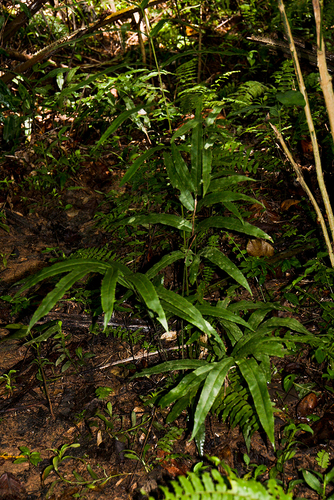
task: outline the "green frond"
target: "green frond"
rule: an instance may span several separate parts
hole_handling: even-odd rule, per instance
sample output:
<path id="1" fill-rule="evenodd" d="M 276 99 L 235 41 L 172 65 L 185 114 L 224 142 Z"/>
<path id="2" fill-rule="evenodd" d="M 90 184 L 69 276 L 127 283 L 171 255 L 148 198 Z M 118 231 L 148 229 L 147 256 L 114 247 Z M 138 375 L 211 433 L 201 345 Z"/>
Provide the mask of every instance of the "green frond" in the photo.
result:
<path id="1" fill-rule="evenodd" d="M 106 246 L 102 247 L 103 248 L 98 247 L 82 248 L 71 254 L 70 259 L 94 259 L 98 260 L 105 261 L 113 260 L 115 257 L 115 253 Z"/>
<path id="2" fill-rule="evenodd" d="M 256 410 L 253 404 L 250 392 L 248 387 L 241 384 L 241 378 L 238 369 L 234 371 L 230 371 L 228 385 L 223 387 L 215 401 L 212 409 L 224 422 L 228 422 L 232 429 L 233 428 L 239 425 L 244 437 L 247 447 L 249 447 L 251 437 L 255 431 L 259 429 L 260 425 Z"/>
<path id="3" fill-rule="evenodd" d="M 258 500 L 292 500 L 292 494 L 285 493 L 282 487 L 273 479 L 269 480 L 267 486 L 262 485 L 261 483 L 253 479 L 246 480 L 238 477 L 225 465 L 227 476 L 220 474 L 218 470 L 214 469 L 210 472 L 206 472 L 199 474 L 192 472 L 186 476 L 179 476 L 176 480 L 171 482 L 171 489 L 165 487 L 161 487 L 165 500 Z M 151 496 L 149 500 L 154 500 Z"/>

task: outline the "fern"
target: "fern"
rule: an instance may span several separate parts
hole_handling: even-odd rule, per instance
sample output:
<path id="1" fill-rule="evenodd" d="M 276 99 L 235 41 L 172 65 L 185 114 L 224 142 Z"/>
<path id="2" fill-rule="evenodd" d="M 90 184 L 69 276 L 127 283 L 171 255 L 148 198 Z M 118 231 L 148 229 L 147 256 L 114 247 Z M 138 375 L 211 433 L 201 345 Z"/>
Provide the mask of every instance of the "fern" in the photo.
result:
<path id="1" fill-rule="evenodd" d="M 180 439 L 184 431 L 184 429 L 173 426 L 172 426 L 165 435 L 161 438 L 159 440 L 156 447 L 168 454 L 172 453 L 174 444 L 178 439 Z"/>
<path id="2" fill-rule="evenodd" d="M 95 259 L 101 261 L 105 261 L 114 260 L 117 255 L 111 251 L 107 245 L 101 248 L 97 247 L 85 248 L 80 249 L 75 252 L 71 254 L 70 259 Z"/>
<path id="3" fill-rule="evenodd" d="M 268 500 L 292 500 L 292 495 L 284 491 L 273 478 L 269 480 L 266 487 L 259 482 L 253 479 L 247 480 L 239 478 L 234 474 L 230 468 L 224 465 L 227 472 L 227 476 L 222 476 L 216 468 L 209 472 L 205 472 L 200 475 L 192 472 L 185 477 L 180 475 L 176 481 L 172 481 L 171 484 L 173 491 L 166 487 L 161 487 L 165 500 Z M 149 500 L 154 500 L 151 496 Z"/>
<path id="4" fill-rule="evenodd" d="M 285 60 L 282 64 L 279 70 L 272 75 L 275 80 L 276 86 L 278 92 L 285 92 L 289 90 L 294 89 L 296 84 L 295 72 L 292 60 Z"/>
<path id="5" fill-rule="evenodd" d="M 218 147 L 213 149 L 213 158 L 212 160 L 213 166 L 226 167 L 231 168 L 231 174 L 233 174 L 235 170 L 252 173 L 256 173 L 260 163 L 260 155 L 264 153 L 255 151 L 251 148 L 245 149 L 243 145 L 236 143 L 230 143 L 223 147 Z"/>
<path id="6" fill-rule="evenodd" d="M 178 67 L 176 71 L 177 85 L 179 90 L 178 91 L 177 96 L 180 101 L 180 107 L 183 113 L 186 114 L 190 113 L 197 105 L 203 94 L 207 91 L 206 87 L 200 85 L 196 85 L 197 71 L 198 60 L 195 58 L 186 62 Z"/>
<path id="7" fill-rule="evenodd" d="M 242 386 L 240 379 L 240 375 L 237 370 L 233 372 L 230 372 L 228 386 L 221 389 L 220 393 L 213 406 L 212 411 L 222 418 L 224 422 L 228 421 L 231 428 L 233 428 L 239 425 L 244 437 L 247 448 L 249 449 L 250 445 L 250 440 L 254 432 L 259 429 L 259 421 L 253 404 L 250 403 L 251 397 L 248 387 Z"/>
<path id="8" fill-rule="evenodd" d="M 237 92 L 232 96 L 233 100 L 233 104 L 232 106 L 234 110 L 253 104 L 259 103 L 259 98 L 269 91 L 269 87 L 260 82 L 254 81 L 249 81 L 240 85 Z"/>

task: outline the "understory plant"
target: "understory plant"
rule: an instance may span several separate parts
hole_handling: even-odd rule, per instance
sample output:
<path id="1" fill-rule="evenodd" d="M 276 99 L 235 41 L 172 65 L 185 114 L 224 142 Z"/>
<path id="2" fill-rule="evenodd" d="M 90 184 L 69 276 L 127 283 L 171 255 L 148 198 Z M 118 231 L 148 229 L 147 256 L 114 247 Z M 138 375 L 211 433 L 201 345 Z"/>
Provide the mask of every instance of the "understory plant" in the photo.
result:
<path id="1" fill-rule="evenodd" d="M 171 482 L 171 487 L 161 487 L 164 494 L 164 500 L 194 500 L 200 498 L 204 498 L 208 500 L 228 500 L 232 498 L 236 500 L 241 500 L 246 498 L 249 500 L 268 500 L 272 499 L 281 500 L 292 500 L 292 494 L 284 492 L 283 488 L 277 483 L 275 479 L 270 479 L 265 486 L 255 479 L 243 478 L 238 477 L 234 471 L 227 465 L 215 457 L 209 457 L 216 467 L 219 465 L 224 470 L 225 474 L 223 475 L 215 468 L 210 471 L 196 470 L 187 474 L 187 476 L 179 476 L 176 480 Z M 153 500 L 152 496 L 149 500 Z"/>
<path id="2" fill-rule="evenodd" d="M 163 149 L 164 162 L 173 191 L 178 197 L 180 214 L 151 214 L 134 216 L 114 221 L 114 228 L 124 225 L 143 225 L 162 224 L 179 229 L 183 246 L 167 255 L 144 274 L 131 271 L 127 266 L 113 260 L 85 259 L 72 258 L 55 264 L 27 279 L 19 293 L 23 292 L 44 280 L 63 274 L 53 290 L 47 294 L 33 315 L 26 331 L 26 336 L 38 321 L 45 316 L 76 282 L 81 282 L 90 272 L 103 275 L 101 286 L 101 308 L 104 313 L 104 328 L 106 329 L 113 312 L 116 299 L 120 303 L 133 295 L 145 306 L 153 321 L 157 321 L 166 332 L 169 328 L 168 323 L 172 317 L 180 317 L 190 333 L 186 339 L 181 332 L 180 344 L 190 345 L 199 341 L 201 334 L 207 335 L 209 346 L 208 359 L 185 359 L 167 362 L 144 371 L 141 375 L 151 375 L 156 373 L 182 371 L 174 388 L 160 398 L 159 404 L 164 407 L 174 404 L 168 419 L 171 423 L 185 408 L 190 408 L 193 423 L 192 438 L 196 438 L 200 451 L 205 437 L 204 419 L 212 408 L 236 425 L 241 426 L 248 447 L 252 432 L 261 426 L 274 446 L 274 426 L 273 411 L 267 386 L 270 379 L 270 356 L 285 356 L 284 341 L 277 329 L 282 328 L 308 334 L 307 330 L 293 318 L 266 318 L 276 305 L 246 302 L 236 304 L 220 301 L 214 305 L 200 303 L 191 288 L 199 278 L 200 261 L 209 262 L 251 293 L 250 286 L 240 269 L 216 246 L 205 245 L 207 235 L 213 233 L 215 229 L 239 232 L 256 238 L 271 239 L 266 233 L 245 221 L 236 202 L 252 202 L 257 201 L 240 191 L 239 185 L 251 179 L 245 175 L 240 175 L 233 170 L 220 169 L 214 160 L 221 154 L 223 133 L 214 124 L 220 110 L 216 108 L 206 118 L 202 118 L 202 105 L 199 99 L 194 119 L 187 122 L 172 136 L 170 146 L 157 146 L 134 162 L 124 177 L 123 182 L 128 181 L 150 156 Z M 177 261 L 184 262 L 183 285 L 180 293 L 167 289 L 158 275 L 163 269 Z M 245 390 L 241 399 L 237 390 L 227 393 L 229 374 Z M 181 140 L 191 132 L 189 140 Z M 228 215 L 221 215 L 221 206 Z M 202 242 L 197 248 L 197 240 Z"/>

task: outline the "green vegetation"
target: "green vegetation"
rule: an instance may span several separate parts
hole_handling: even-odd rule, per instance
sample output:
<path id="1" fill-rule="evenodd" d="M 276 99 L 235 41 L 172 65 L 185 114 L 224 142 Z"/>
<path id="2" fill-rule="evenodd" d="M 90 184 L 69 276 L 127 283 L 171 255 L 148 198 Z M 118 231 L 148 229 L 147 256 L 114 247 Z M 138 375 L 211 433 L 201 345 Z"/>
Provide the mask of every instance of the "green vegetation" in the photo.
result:
<path id="1" fill-rule="evenodd" d="M 189 498 L 292 498 L 302 483 L 324 499 L 334 498 L 330 486 L 334 474 L 327 453 L 318 454 L 316 465 L 322 472 L 302 467 L 299 477 L 286 479 L 286 471 L 305 436 L 316 434 L 309 420 L 293 422 L 283 400 L 273 397 L 273 383 L 279 379 L 285 395 L 294 390 L 301 399 L 314 390 L 332 397 L 334 374 L 334 273 L 334 222 L 330 189 L 334 156 L 334 100 L 330 74 L 331 57 L 326 60 L 324 49 L 331 50 L 334 10 L 330 2 L 269 2 L 221 1 L 152 6 L 145 0 L 138 4 L 117 4 L 117 13 L 107 16 L 104 2 L 74 2 L 65 8 L 62 2 L 46 4 L 33 14 L 23 2 L 2 8 L 0 16 L 4 42 L 9 39 L 33 48 L 33 55 L 17 65 L 5 62 L 16 55 L 9 46 L 3 49 L 4 60 L 0 80 L 0 113 L 3 175 L 0 184 L 1 202 L 0 232 L 11 237 L 10 213 L 15 199 L 27 217 L 44 212 L 59 243 L 43 250 L 48 261 L 19 281 L 3 282 L 1 301 L 11 312 L 0 345 L 13 340 L 29 351 L 52 418 L 57 419 L 49 385 L 65 377 L 79 376 L 96 354 L 77 343 L 72 349 L 73 336 L 58 319 L 49 320 L 48 315 L 64 304 L 74 304 L 92 318 L 89 334 L 118 342 L 136 361 L 140 349 L 148 358 L 141 370 L 133 363 L 125 375 L 139 384 L 149 378 L 154 388 L 141 394 L 144 410 L 139 416 L 132 409 L 127 426 L 110 401 L 117 393 L 111 382 L 100 382 L 93 395 L 102 405 L 91 414 L 83 407 L 76 410 L 76 422 L 84 421 L 89 432 L 97 434 L 97 447 L 106 439 L 116 441 L 120 458 L 134 461 L 148 474 L 159 464 L 187 457 L 173 450 L 182 435 L 195 442 L 198 455 L 204 461 L 208 419 L 216 417 L 231 428 L 240 428 L 248 455 L 256 431 L 275 456 L 275 462 L 263 470 L 258 463 L 251 472 L 239 474 L 222 460 L 212 458 L 195 466 L 193 471 L 162 487 L 166 499 Z M 55 474 L 47 494 L 49 498 L 59 483 L 76 487 L 76 497 L 103 488 L 121 473 L 94 472 L 86 457 L 67 455 L 69 449 L 81 446 L 74 441 L 52 449 L 53 459 L 43 472 L 43 486 L 50 473 Z M 0 374 L 5 398 L 14 397 L 19 376 L 17 367 Z M 301 381 L 300 357 L 316 366 L 323 384 Z M 90 221 L 80 221 L 70 234 L 62 221 L 74 217 L 90 205 Z M 2 272 L 15 258 L 15 245 L 0 251 Z M 85 473 L 74 472 L 71 479 L 61 470 L 66 461 L 79 462 Z M 41 462 L 40 453 L 21 446 L 21 461 Z M 147 322 L 149 333 L 139 326 L 125 327 L 133 319 Z M 174 347 L 163 349 L 161 340 L 173 334 Z M 284 427 L 278 434 L 274 419 L 283 414 Z M 111 325 L 114 317 L 125 317 L 124 327 Z M 88 244 L 84 237 L 86 228 L 95 227 Z M 287 372 L 285 360 L 293 359 L 295 367 Z M 276 288 L 268 284 L 281 279 L 281 285 Z M 21 13 L 27 22 L 15 24 Z M 155 452 L 149 439 L 154 431 Z M 107 39 L 115 55 L 104 47 Z M 132 445 L 141 439 L 141 450 Z M 122 358 L 110 365 L 121 365 Z M 184 417 L 186 429 L 179 423 Z"/>

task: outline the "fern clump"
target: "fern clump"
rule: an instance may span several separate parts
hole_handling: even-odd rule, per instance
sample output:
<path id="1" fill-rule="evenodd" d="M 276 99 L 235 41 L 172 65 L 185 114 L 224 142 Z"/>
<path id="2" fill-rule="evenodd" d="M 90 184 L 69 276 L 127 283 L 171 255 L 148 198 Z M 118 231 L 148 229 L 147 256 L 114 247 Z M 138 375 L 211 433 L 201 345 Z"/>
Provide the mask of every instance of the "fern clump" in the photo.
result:
<path id="1" fill-rule="evenodd" d="M 165 487 L 161 487 L 165 500 L 247 500 L 288 500 L 292 499 L 292 494 L 284 492 L 274 479 L 270 479 L 266 486 L 253 479 L 245 480 L 236 476 L 231 469 L 225 465 L 224 468 L 229 472 L 227 476 L 222 476 L 216 468 L 209 472 L 205 472 L 200 475 L 193 472 L 188 474 L 187 477 L 181 476 L 171 483 L 172 489 Z M 151 496 L 149 500 L 154 500 Z"/>

